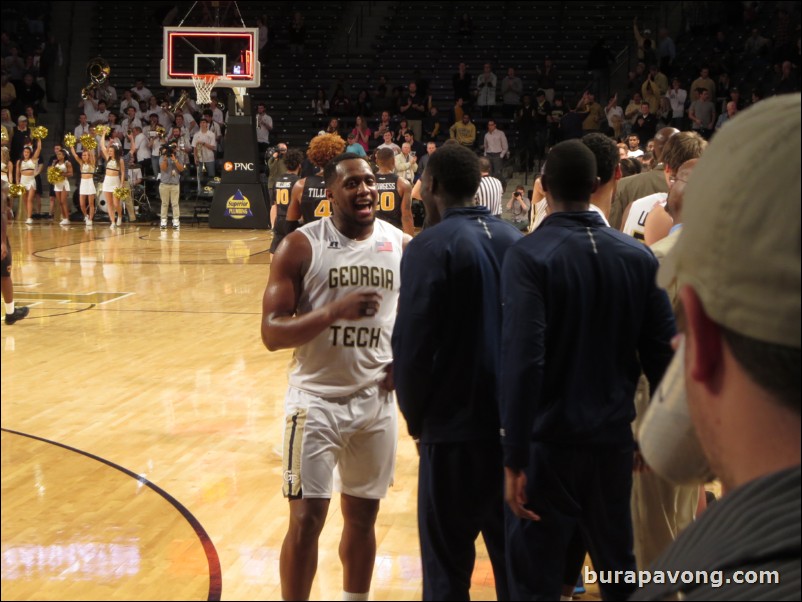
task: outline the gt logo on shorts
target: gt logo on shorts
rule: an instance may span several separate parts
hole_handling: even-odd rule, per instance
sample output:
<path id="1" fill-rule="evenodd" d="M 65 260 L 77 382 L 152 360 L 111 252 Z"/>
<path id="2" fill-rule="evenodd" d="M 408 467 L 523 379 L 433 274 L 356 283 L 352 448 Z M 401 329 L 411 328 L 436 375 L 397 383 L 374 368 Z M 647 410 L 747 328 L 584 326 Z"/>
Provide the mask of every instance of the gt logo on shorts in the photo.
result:
<path id="1" fill-rule="evenodd" d="M 286 417 L 283 457 L 283 495 L 291 499 L 297 499 L 302 497 L 301 476 L 301 455 L 304 429 L 307 417 L 307 412 L 304 408 Z"/>

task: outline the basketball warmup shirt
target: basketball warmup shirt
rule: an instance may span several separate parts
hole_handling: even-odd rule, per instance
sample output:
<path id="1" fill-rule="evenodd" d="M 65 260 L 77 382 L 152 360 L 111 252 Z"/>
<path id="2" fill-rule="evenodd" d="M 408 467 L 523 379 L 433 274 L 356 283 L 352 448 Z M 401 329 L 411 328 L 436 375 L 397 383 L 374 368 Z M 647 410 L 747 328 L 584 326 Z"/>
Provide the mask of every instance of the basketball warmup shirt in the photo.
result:
<path id="1" fill-rule="evenodd" d="M 306 177 L 301 200 L 301 211 L 304 224 L 309 224 L 320 219 L 331 215 L 331 209 L 330 202 L 326 197 L 324 177 L 315 175 Z"/>
<path id="2" fill-rule="evenodd" d="M 377 213 L 377 217 L 395 226 L 400 229 L 402 228 L 401 210 L 402 196 L 398 190 L 398 182 L 399 176 L 393 173 L 383 174 L 378 172 L 375 177 L 376 179 L 376 185 L 379 195 L 379 205 Z"/>
<path id="3" fill-rule="evenodd" d="M 274 201 L 277 208 L 276 218 L 276 222 L 273 226 L 274 236 L 270 251 L 274 253 L 280 243 L 286 235 L 286 229 L 285 225 L 288 206 L 290 201 L 292 188 L 299 178 L 298 174 L 286 174 L 278 178 L 274 186 L 273 195 Z"/>
<path id="4" fill-rule="evenodd" d="M 296 348 L 289 376 L 290 386 L 327 398 L 348 396 L 383 379 L 386 366 L 392 362 L 391 339 L 400 285 L 400 264 L 404 233 L 381 220 L 375 220 L 372 236 L 360 241 L 352 240 L 338 232 L 330 218 L 325 218 L 299 228 L 308 239 L 312 248 L 312 257 L 309 268 L 303 280 L 303 289 L 298 306 L 298 315 L 306 314 L 355 291 L 378 292 L 382 298 L 376 315 L 352 321 L 342 320 L 336 322 L 309 342 Z"/>

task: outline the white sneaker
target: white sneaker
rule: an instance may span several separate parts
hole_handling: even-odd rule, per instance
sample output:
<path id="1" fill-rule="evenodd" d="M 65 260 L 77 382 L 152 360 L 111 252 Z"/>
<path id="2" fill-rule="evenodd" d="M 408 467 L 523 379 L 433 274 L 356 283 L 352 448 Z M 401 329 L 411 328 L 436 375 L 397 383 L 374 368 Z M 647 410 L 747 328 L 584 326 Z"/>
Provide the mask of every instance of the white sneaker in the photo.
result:
<path id="1" fill-rule="evenodd" d="M 88 225 L 89 225 L 91 220 L 90 219 L 87 214 L 86 216 L 85 214 L 84 219 L 85 223 Z"/>
<path id="2" fill-rule="evenodd" d="M 116 229 L 116 225 L 114 221 L 112 221 L 110 225 L 110 229 Z"/>
<path id="3" fill-rule="evenodd" d="M 29 217 L 29 218 L 26 219 L 25 223 L 26 225 L 30 225 L 33 224 L 33 219 Z"/>
<path id="4" fill-rule="evenodd" d="M 160 229 L 166 229 L 167 227 L 167 220 L 161 220 L 160 225 Z"/>
<path id="5" fill-rule="evenodd" d="M 173 229 L 175 230 L 179 230 L 180 228 L 180 221 L 174 220 L 173 221 Z"/>
<path id="6" fill-rule="evenodd" d="M 69 219 L 65 218 L 59 222 L 60 224 L 61 225 L 66 226 L 70 225 L 70 223 Z"/>
<path id="7" fill-rule="evenodd" d="M 117 218 L 116 225 L 118 226 L 122 226 L 123 220 L 121 213 L 120 215 L 119 213 Z"/>

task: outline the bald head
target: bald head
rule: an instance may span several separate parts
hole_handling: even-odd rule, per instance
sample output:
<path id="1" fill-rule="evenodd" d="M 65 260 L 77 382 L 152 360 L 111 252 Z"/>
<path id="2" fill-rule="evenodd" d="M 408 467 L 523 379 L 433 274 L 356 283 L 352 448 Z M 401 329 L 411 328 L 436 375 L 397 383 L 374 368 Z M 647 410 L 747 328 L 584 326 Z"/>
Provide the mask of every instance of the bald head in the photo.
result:
<path id="1" fill-rule="evenodd" d="M 662 158 L 663 147 L 668 139 L 675 134 L 679 133 L 679 129 L 672 127 L 666 127 L 659 130 L 654 137 L 654 146 L 653 153 L 657 163 L 661 162 Z"/>
<path id="2" fill-rule="evenodd" d="M 677 172 L 675 180 L 671 187 L 667 200 L 667 211 L 673 217 L 675 225 L 682 223 L 682 209 L 684 198 L 684 193 L 685 187 L 699 159 L 695 158 L 687 161 L 682 164 Z"/>

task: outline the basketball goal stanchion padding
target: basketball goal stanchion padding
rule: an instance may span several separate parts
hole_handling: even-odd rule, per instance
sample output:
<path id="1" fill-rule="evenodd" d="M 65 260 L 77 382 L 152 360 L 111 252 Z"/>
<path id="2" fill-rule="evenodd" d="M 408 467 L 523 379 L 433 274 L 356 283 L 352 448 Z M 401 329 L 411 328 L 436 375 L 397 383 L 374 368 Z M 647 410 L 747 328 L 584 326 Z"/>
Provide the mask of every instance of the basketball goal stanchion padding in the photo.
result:
<path id="1" fill-rule="evenodd" d="M 203 105 L 209 105 L 211 102 L 211 92 L 220 78 L 220 75 L 208 74 L 204 74 L 200 75 L 196 74 L 191 76 L 196 90 L 196 99 L 198 104 Z"/>

